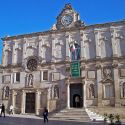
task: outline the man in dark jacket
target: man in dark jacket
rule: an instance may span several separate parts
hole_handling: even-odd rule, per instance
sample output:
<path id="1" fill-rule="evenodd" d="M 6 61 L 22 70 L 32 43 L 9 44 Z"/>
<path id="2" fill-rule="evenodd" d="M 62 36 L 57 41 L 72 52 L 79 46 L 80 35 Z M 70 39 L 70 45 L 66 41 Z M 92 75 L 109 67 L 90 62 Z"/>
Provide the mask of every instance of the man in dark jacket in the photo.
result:
<path id="1" fill-rule="evenodd" d="M 48 122 L 48 110 L 45 106 L 43 114 L 44 119 L 44 123 Z"/>
<path id="2" fill-rule="evenodd" d="M 1 112 L 0 117 L 1 117 L 3 113 L 5 118 L 5 107 L 3 103 L 1 109 L 2 109 Z"/>

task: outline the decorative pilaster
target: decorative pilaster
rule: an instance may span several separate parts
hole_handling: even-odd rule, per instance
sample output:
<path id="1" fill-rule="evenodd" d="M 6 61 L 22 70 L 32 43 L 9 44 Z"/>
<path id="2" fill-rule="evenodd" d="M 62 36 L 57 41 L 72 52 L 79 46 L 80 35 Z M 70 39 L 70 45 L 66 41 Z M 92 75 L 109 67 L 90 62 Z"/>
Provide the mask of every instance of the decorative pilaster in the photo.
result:
<path id="1" fill-rule="evenodd" d="M 11 56 L 12 60 L 12 64 L 16 64 L 16 53 L 15 48 L 15 44 L 18 44 L 14 42 L 17 42 L 15 41 L 14 40 L 13 44 L 12 57 Z"/>
<path id="2" fill-rule="evenodd" d="M 23 59 L 27 58 L 26 57 L 26 46 L 27 48 L 26 42 L 27 42 L 25 38 L 24 37 L 23 48 Z"/>
<path id="3" fill-rule="evenodd" d="M 69 61 L 70 59 L 70 55 L 69 44 L 71 40 L 71 36 L 66 34 L 66 60 Z"/>
<path id="4" fill-rule="evenodd" d="M 68 82 L 67 85 L 67 109 L 71 108 L 70 107 L 70 87 L 69 80 L 66 82 Z"/>
<path id="5" fill-rule="evenodd" d="M 96 58 L 100 58 L 101 56 L 101 50 L 99 38 L 99 31 L 96 31 L 94 32 L 95 36 L 96 46 Z"/>
<path id="6" fill-rule="evenodd" d="M 86 79 L 85 81 L 83 80 L 82 79 L 83 91 L 83 100 L 82 98 L 83 102 L 83 108 L 86 107 Z"/>
<path id="7" fill-rule="evenodd" d="M 42 42 L 42 38 L 43 37 L 39 36 L 38 43 L 38 57 L 41 57 L 42 53 L 41 52 Z"/>
<path id="8" fill-rule="evenodd" d="M 111 37 L 112 47 L 113 53 L 113 57 L 121 56 L 121 53 L 120 42 L 123 37 L 119 32 L 120 31 L 112 30 L 111 31 Z"/>
<path id="9" fill-rule="evenodd" d="M 36 106 L 35 107 L 36 115 L 39 115 L 40 114 L 39 110 L 40 112 L 40 96 L 41 92 L 40 91 L 36 91 L 36 97 L 35 104 Z"/>
<path id="10" fill-rule="evenodd" d="M 6 50 L 6 44 L 5 40 L 3 44 L 3 47 L 2 58 L 3 56 L 2 61 L 2 65 L 5 66 L 6 64 L 6 60 L 7 58 L 5 48 Z"/>
<path id="11" fill-rule="evenodd" d="M 119 86 L 120 88 L 119 84 L 119 80 L 118 71 L 118 66 L 114 65 L 113 72 L 114 70 L 114 83 L 115 97 L 115 107 L 120 107 L 121 106 L 120 103 L 120 91 Z"/>
<path id="12" fill-rule="evenodd" d="M 81 33 L 81 60 L 85 58 L 85 47 L 84 42 L 83 39 L 84 41 L 83 34 L 83 33 Z"/>
<path id="13" fill-rule="evenodd" d="M 56 38 L 55 34 L 53 37 L 52 35 L 52 62 L 55 62 L 55 43 L 57 39 L 54 38 Z"/>
<path id="14" fill-rule="evenodd" d="M 97 65 L 97 81 L 98 95 L 98 107 L 102 107 L 102 89 L 101 76 L 101 66 L 99 65 Z"/>
<path id="15" fill-rule="evenodd" d="M 15 102 L 16 96 L 15 98 L 16 94 L 15 90 L 12 90 L 12 100 L 13 112 L 15 115 Z"/>
<path id="16" fill-rule="evenodd" d="M 25 103 L 26 93 L 23 89 L 22 91 L 22 95 L 21 108 L 21 113 L 24 114 L 25 112 Z"/>

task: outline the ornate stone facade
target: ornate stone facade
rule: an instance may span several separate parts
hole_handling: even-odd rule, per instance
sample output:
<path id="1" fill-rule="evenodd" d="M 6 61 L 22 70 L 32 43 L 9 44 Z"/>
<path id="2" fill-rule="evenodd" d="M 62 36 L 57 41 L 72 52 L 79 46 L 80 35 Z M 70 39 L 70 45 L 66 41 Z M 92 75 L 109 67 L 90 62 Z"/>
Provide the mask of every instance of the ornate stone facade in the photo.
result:
<path id="1" fill-rule="evenodd" d="M 121 21 L 102 24 L 98 24 L 87 26 L 81 21 L 78 13 L 74 10 L 70 4 L 66 4 L 64 8 L 57 18 L 57 23 L 53 25 L 52 29 L 48 31 L 21 35 L 9 37 L 2 38 L 3 43 L 2 70 L 0 74 L 0 101 L 4 103 L 8 107 L 12 104 L 14 108 L 15 113 L 30 113 L 41 114 L 44 107 L 48 108 L 50 112 L 54 110 L 65 108 L 76 107 L 88 107 L 97 106 L 99 107 L 112 106 L 116 107 L 125 106 L 125 21 Z M 70 68 L 73 61 L 77 61 L 80 65 L 80 77 L 73 77 Z"/>

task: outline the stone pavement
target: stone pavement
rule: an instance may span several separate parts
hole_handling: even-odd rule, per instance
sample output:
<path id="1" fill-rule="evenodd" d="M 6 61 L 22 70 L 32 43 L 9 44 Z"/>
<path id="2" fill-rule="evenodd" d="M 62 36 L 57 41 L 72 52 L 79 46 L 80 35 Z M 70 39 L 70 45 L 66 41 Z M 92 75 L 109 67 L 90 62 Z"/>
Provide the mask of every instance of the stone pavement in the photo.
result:
<path id="1" fill-rule="evenodd" d="M 18 114 L 10 115 L 7 114 L 5 118 L 4 117 L 0 117 L 0 125 L 44 125 L 45 123 L 43 122 L 43 118 L 37 116 L 31 115 L 22 115 Z M 103 122 L 83 122 L 83 121 L 81 122 L 71 121 L 57 120 L 49 119 L 49 122 L 45 124 L 50 125 L 106 125 L 108 124 L 104 124 Z"/>

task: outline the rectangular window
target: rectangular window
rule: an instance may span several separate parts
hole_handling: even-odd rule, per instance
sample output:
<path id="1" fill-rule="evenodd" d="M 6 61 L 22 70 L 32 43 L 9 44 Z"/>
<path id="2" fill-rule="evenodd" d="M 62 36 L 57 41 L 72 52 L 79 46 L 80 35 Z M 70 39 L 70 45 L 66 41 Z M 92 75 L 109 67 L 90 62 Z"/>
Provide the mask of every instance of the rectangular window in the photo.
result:
<path id="1" fill-rule="evenodd" d="M 48 80 L 48 71 L 43 71 L 43 80 Z"/>
<path id="2" fill-rule="evenodd" d="M 111 85 L 105 85 L 105 96 L 103 97 L 108 98 L 113 97 L 114 93 L 113 95 L 113 86 Z"/>
<path id="3" fill-rule="evenodd" d="M 20 73 L 18 71 L 16 74 L 16 81 L 19 82 L 20 82 Z"/>
<path id="4" fill-rule="evenodd" d="M 11 76 L 9 75 L 5 75 L 3 76 L 2 77 L 2 83 L 10 83 L 11 79 Z"/>
<path id="5" fill-rule="evenodd" d="M 105 88 L 105 96 L 106 98 L 110 98 L 110 85 L 106 85 Z"/>

